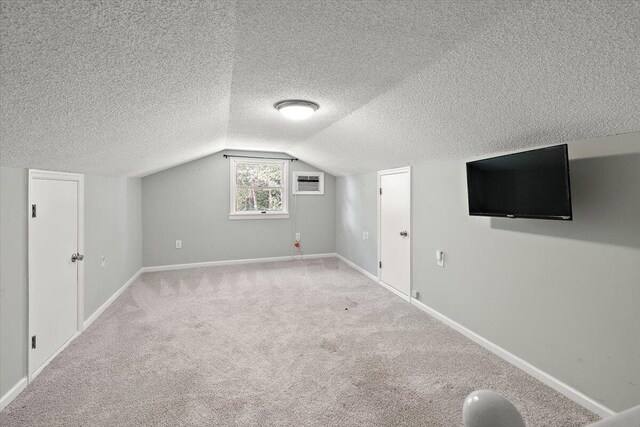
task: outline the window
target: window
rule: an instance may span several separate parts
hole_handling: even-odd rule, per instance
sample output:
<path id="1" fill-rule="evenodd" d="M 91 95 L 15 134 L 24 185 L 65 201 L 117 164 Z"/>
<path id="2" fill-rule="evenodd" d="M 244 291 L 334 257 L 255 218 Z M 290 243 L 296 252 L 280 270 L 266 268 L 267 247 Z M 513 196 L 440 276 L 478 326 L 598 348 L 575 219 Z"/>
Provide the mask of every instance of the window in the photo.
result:
<path id="1" fill-rule="evenodd" d="M 288 160 L 282 160 L 242 159 L 230 158 L 230 219 L 288 218 Z"/>

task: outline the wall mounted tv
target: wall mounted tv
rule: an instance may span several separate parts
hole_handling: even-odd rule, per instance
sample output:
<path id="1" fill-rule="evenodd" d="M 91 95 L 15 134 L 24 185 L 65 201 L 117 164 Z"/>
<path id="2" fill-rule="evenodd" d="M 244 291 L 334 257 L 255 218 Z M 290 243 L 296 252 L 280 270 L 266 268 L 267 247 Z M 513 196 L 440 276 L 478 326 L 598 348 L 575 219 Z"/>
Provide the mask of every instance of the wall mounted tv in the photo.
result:
<path id="1" fill-rule="evenodd" d="M 517 218 L 529 218 L 563 220 L 572 220 L 572 212 L 570 192 L 569 167 L 567 144 L 469 162 L 466 164 L 469 211 L 469 215 Z"/>

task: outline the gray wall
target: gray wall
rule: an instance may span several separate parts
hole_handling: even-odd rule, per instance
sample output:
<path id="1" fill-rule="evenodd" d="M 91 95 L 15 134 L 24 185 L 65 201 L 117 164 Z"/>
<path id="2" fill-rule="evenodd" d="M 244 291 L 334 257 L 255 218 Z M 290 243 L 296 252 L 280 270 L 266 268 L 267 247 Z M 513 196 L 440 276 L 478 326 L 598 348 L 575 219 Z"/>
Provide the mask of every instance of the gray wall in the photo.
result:
<path id="1" fill-rule="evenodd" d="M 294 197 L 289 198 L 291 219 L 229 220 L 229 160 L 218 153 L 143 178 L 143 254 L 145 266 L 166 265 L 224 260 L 260 258 L 289 255 L 293 240 L 292 229 Z M 335 177 L 325 173 L 325 194 L 321 196 L 303 195 L 297 196 L 297 206 L 296 231 L 301 233 L 302 250 L 306 254 L 335 253 Z M 302 162 L 291 162 L 290 173 L 296 170 L 318 170 Z M 182 240 L 182 249 L 175 249 L 175 240 Z M 273 155 L 273 153 L 253 153 L 253 155 Z"/>
<path id="2" fill-rule="evenodd" d="M 85 316 L 88 317 L 93 313 L 121 287 L 142 267 L 142 183 L 140 178 L 125 178 L 85 176 Z M 107 257 L 105 267 L 101 267 L 101 259 L 103 255 Z"/>
<path id="3" fill-rule="evenodd" d="M 363 268 L 372 274 L 377 276 L 377 172 L 366 174 L 340 177 L 336 177 L 336 252 Z M 369 239 L 363 239 L 363 232 L 369 232 Z"/>
<path id="4" fill-rule="evenodd" d="M 0 172 L 0 397 L 4 394 L 26 375 L 27 321 L 27 189 L 27 170 L 1 167 Z"/>
<path id="5" fill-rule="evenodd" d="M 570 161 L 574 222 L 564 222 L 520 219 L 514 220 L 467 216 L 465 161 L 413 164 L 412 191 L 413 268 L 412 287 L 420 292 L 422 302 L 614 410 L 620 410 L 640 404 L 640 294 L 640 133 L 570 144 Z M 361 240 L 338 241 L 338 252 L 370 271 L 372 263 L 361 259 L 375 256 L 371 249 L 359 247 Z M 338 197 L 338 219 L 353 211 L 359 217 L 366 213 L 375 217 L 377 210 L 350 204 L 361 203 L 357 198 Z M 338 194 L 350 185 L 359 185 L 375 193 L 376 177 L 372 175 L 340 178 Z M 360 223 L 373 223 L 369 218 L 342 223 L 353 236 L 361 234 Z M 436 267 L 435 252 L 438 248 L 445 252 L 445 268 Z"/>
<path id="6" fill-rule="evenodd" d="M 85 317 L 86 319 L 142 267 L 141 178 L 123 178 L 101 177 L 85 175 Z M 27 170 L 1 167 L 0 172 L 0 332 L 0 395 L 4 394 L 18 381 L 26 375 L 27 297 Z M 102 269 L 100 255 L 107 255 L 107 265 Z"/>

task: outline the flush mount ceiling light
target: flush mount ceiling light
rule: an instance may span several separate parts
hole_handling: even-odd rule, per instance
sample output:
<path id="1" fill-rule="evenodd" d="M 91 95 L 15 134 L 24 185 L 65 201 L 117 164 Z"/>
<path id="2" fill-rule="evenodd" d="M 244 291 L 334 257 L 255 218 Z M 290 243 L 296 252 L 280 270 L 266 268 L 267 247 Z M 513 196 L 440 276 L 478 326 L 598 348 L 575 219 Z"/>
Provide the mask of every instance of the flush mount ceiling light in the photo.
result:
<path id="1" fill-rule="evenodd" d="M 273 106 L 285 117 L 292 120 L 304 120 L 309 118 L 319 107 L 319 105 L 311 101 L 299 100 L 285 100 L 277 103 Z"/>

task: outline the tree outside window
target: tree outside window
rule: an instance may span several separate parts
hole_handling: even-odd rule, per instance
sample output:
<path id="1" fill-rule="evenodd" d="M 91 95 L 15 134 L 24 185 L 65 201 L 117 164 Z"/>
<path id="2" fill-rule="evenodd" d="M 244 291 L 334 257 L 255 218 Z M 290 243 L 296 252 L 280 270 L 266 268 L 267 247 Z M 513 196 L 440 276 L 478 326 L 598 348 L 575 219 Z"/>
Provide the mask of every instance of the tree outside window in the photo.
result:
<path id="1" fill-rule="evenodd" d="M 261 217 L 273 217 L 277 215 L 288 215 L 287 208 L 287 188 L 288 162 L 279 160 L 241 159 L 231 158 L 231 207 L 230 216 L 250 218 Z"/>

